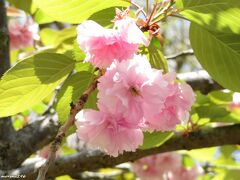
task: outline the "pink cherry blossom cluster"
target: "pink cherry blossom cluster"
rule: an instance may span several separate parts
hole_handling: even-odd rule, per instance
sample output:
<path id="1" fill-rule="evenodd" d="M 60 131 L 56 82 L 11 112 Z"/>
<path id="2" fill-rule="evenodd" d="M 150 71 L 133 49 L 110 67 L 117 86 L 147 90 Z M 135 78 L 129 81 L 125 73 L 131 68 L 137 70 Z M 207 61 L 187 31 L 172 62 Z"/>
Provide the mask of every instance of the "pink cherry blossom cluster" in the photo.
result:
<path id="1" fill-rule="evenodd" d="M 101 26 L 95 22 L 90 20 L 85 22 L 78 26 L 77 30 L 78 34 L 77 41 L 80 47 L 86 54 L 85 62 L 90 62 L 97 67 L 104 68 L 108 67 L 112 63 L 114 59 L 118 60 L 120 62 L 124 60 L 132 58 L 134 54 L 138 51 L 139 44 L 147 45 L 147 41 L 144 35 L 141 31 L 136 25 L 134 19 L 126 18 L 116 21 L 113 29 L 106 29 Z"/>
<path id="2" fill-rule="evenodd" d="M 105 29 L 93 21 L 87 21 L 78 26 L 78 42 L 81 49 L 85 51 L 86 55 L 85 60 L 100 68 L 106 68 L 106 72 L 99 80 L 98 87 L 98 101 L 97 103 L 99 111 L 88 109 L 79 112 L 76 117 L 77 133 L 79 138 L 83 140 L 95 148 L 99 148 L 113 156 L 117 156 L 125 151 L 135 151 L 143 142 L 143 131 L 170 131 L 175 129 L 176 125 L 185 122 L 189 117 L 189 110 L 190 110 L 195 98 L 193 91 L 189 85 L 177 83 L 175 73 L 162 74 L 162 70 L 153 69 L 150 64 L 146 56 L 136 55 L 139 44 L 147 45 L 147 41 L 144 35 L 136 25 L 134 20 L 129 18 L 125 18 L 116 21 L 113 29 Z"/>
<path id="3" fill-rule="evenodd" d="M 198 178 L 199 176 L 203 175 L 203 171 L 201 167 L 200 166 L 195 164 L 193 167 L 189 168 L 184 167 L 182 164 L 182 157 L 180 154 L 173 152 L 169 152 L 171 153 L 162 153 L 164 154 L 150 156 L 136 161 L 133 164 L 133 170 L 136 174 L 141 180 L 194 180 Z"/>
<path id="4" fill-rule="evenodd" d="M 8 25 L 10 41 L 10 46 L 11 50 L 18 49 L 23 49 L 27 47 L 32 46 L 34 42 L 34 36 L 36 36 L 37 35 L 38 27 L 36 24 L 35 25 L 31 19 L 27 19 L 21 18 L 23 19 L 12 19 L 10 20 Z"/>

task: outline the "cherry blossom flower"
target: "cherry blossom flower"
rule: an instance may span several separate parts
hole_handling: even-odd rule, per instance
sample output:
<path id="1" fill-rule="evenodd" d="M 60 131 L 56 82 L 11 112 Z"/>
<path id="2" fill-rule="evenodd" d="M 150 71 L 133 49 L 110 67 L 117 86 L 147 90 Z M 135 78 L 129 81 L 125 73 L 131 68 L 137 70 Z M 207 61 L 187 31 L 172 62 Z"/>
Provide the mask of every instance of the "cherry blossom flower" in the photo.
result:
<path id="1" fill-rule="evenodd" d="M 98 111 L 87 109 L 89 110 L 83 110 L 79 112 L 76 116 L 77 121 L 76 122 L 77 130 L 77 134 L 79 138 L 87 143 L 93 148 L 98 148 L 104 151 L 108 154 L 115 157 L 124 152 L 122 151 L 135 151 L 143 142 L 143 134 L 141 130 L 138 126 L 127 119 L 118 113 L 114 114 L 111 114 L 107 112 L 102 111 Z"/>
<path id="2" fill-rule="evenodd" d="M 136 56 L 133 59 L 120 62 L 115 61 L 107 70 L 104 76 L 99 79 L 98 90 L 99 90 L 98 97 L 98 103 L 105 105 L 108 111 L 112 112 L 116 109 L 124 113 L 124 115 L 132 120 L 132 121 L 140 123 L 145 122 L 145 129 L 150 131 L 157 130 L 165 131 L 174 130 L 176 125 L 182 123 L 188 119 L 190 108 L 195 99 L 193 91 L 189 85 L 177 83 L 175 82 L 176 78 L 175 73 L 168 73 L 163 76 L 161 70 L 152 69 L 149 62 L 145 56 Z"/>
<path id="3" fill-rule="evenodd" d="M 109 112 L 113 113 L 117 108 L 119 112 L 124 112 L 125 115 L 133 121 L 138 122 L 142 120 L 143 114 L 142 104 L 143 100 L 142 93 L 142 88 L 149 79 L 151 75 L 152 70 L 150 65 L 146 58 L 142 56 L 136 56 L 131 60 L 126 60 L 121 62 L 115 61 L 107 70 L 104 76 L 99 79 L 98 90 L 99 90 L 98 97 L 98 104 L 101 105 L 103 104 L 108 110 Z"/>
<path id="4" fill-rule="evenodd" d="M 116 14 L 113 20 L 111 21 L 114 22 L 115 22 L 122 19 L 127 18 L 128 14 L 129 16 L 129 10 L 131 9 L 128 8 L 124 10 L 123 11 L 118 8 L 116 8 L 115 11 Z"/>
<path id="5" fill-rule="evenodd" d="M 181 155 L 174 152 L 167 152 L 169 153 L 158 154 L 160 155 L 155 155 L 144 158 L 138 160 L 133 163 L 133 169 L 137 176 L 142 180 L 193 180 L 195 179 L 203 173 L 202 169 L 199 166 L 195 165 L 191 168 L 185 168 L 182 164 L 182 159 Z"/>
<path id="6" fill-rule="evenodd" d="M 165 90 L 170 93 L 166 99 L 165 98 L 164 104 L 164 108 L 156 113 L 152 112 L 151 115 L 149 112 L 145 117 L 146 121 L 145 122 L 147 126 L 146 126 L 148 130 L 152 130 L 169 131 L 174 130 L 177 124 L 184 124 L 189 118 L 189 112 L 191 109 L 191 107 L 195 100 L 195 96 L 193 91 L 191 87 L 189 85 L 181 83 L 176 83 L 175 80 L 175 76 L 173 73 L 169 76 L 173 76 L 169 79 L 170 82 Z M 163 76 L 165 78 L 170 75 L 168 74 L 167 74 Z"/>
<path id="7" fill-rule="evenodd" d="M 203 169 L 199 166 L 194 166 L 191 168 L 186 168 L 182 166 L 182 167 L 179 168 L 172 171 L 168 173 L 168 179 L 171 180 L 196 180 L 199 176 L 203 175 Z"/>
<path id="8" fill-rule="evenodd" d="M 23 18 L 22 16 L 22 19 L 11 19 L 8 24 L 10 41 L 10 46 L 11 50 L 18 49 L 23 49 L 30 46 L 33 46 L 35 36 L 36 37 L 37 37 L 38 27 L 30 18 Z"/>
<path id="9" fill-rule="evenodd" d="M 127 59 L 132 58 L 137 51 L 139 44 L 147 45 L 147 41 L 144 35 L 141 31 L 136 25 L 134 20 L 129 18 L 116 21 L 113 29 L 106 29 L 101 26 L 95 22 L 90 20 L 84 22 L 77 27 L 78 36 L 77 37 L 77 41 L 80 47 L 86 54 L 85 62 L 90 62 L 97 67 L 104 68 L 108 67 L 114 60 L 121 61 Z"/>

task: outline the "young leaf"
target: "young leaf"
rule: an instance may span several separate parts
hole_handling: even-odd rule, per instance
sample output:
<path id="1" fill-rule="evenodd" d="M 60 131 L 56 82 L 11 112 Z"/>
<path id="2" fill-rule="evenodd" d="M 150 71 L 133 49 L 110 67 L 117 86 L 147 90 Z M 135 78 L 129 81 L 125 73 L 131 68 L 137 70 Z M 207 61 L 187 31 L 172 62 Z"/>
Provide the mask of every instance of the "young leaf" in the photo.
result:
<path id="1" fill-rule="evenodd" d="M 226 88 L 235 91 L 240 91 L 240 83 L 236 83 L 240 81 L 240 36 L 234 34 L 216 33 L 207 30 L 193 23 L 192 22 L 190 29 L 190 39 L 192 47 L 197 58 L 201 64 L 208 72 L 213 78 L 215 80 L 221 85 Z"/>
<path id="2" fill-rule="evenodd" d="M 40 102 L 58 86 L 74 68 L 74 61 L 63 55 L 50 53 L 42 53 L 27 58 L 21 61 L 5 73 L 5 74 L 0 82 L 0 117 L 9 116 L 25 110 Z"/>
<path id="3" fill-rule="evenodd" d="M 160 69 L 162 69 L 165 73 L 168 72 L 168 65 L 167 61 L 165 57 L 159 48 L 157 48 L 154 44 L 150 44 L 148 48 L 149 52 L 149 58 L 150 64 L 151 64 L 153 68 Z"/>
<path id="4" fill-rule="evenodd" d="M 130 4 L 129 3 L 122 0 L 113 0 L 115 1 L 109 0 L 73 0 L 69 1 L 63 0 L 50 0 L 52 1 L 46 0 L 34 0 L 34 1 L 40 10 L 41 9 L 44 13 L 48 15 L 55 20 L 65 22 L 77 24 L 87 19 L 92 15 L 104 9 L 117 6 L 126 7 Z"/>
<path id="5" fill-rule="evenodd" d="M 201 26 L 209 29 L 210 30 L 222 32 L 240 34 L 240 25 L 239 21 L 240 15 L 240 5 L 239 0 L 177 0 L 177 7 L 181 10 L 180 14 L 191 21 Z"/>
<path id="6" fill-rule="evenodd" d="M 163 144 L 173 136 L 175 134 L 172 132 L 153 132 L 151 133 L 147 132 L 145 133 L 144 134 L 144 140 L 143 145 L 139 148 L 142 149 L 148 149 L 148 148 L 161 146 Z"/>
<path id="7" fill-rule="evenodd" d="M 217 106 L 215 105 L 208 105 L 204 106 L 200 106 L 195 108 L 195 109 L 198 114 L 200 118 L 209 118 L 215 120 L 215 121 L 220 118 L 227 116 L 230 112 L 227 111 L 226 108 Z"/>
<path id="8" fill-rule="evenodd" d="M 79 72 L 72 75 L 67 78 L 57 96 L 56 110 L 58 114 L 59 121 L 62 122 L 66 121 L 69 115 L 70 111 L 70 103 L 73 102 L 74 104 L 83 93 L 93 78 L 94 77 L 92 73 L 88 72 Z M 92 108 L 96 108 L 96 94 L 95 92 L 90 95 L 90 96 L 86 104 L 85 103 L 85 107 Z"/>
<path id="9" fill-rule="evenodd" d="M 214 91 L 210 93 L 209 92 L 208 96 L 211 102 L 218 105 L 226 105 L 231 103 L 233 98 L 233 93 L 231 92 L 225 93 L 227 92 L 218 91 Z"/>
<path id="10" fill-rule="evenodd" d="M 97 12 L 91 15 L 88 19 L 95 21 L 103 26 L 108 26 L 114 23 L 111 22 L 112 19 L 114 19 L 115 13 L 115 8 L 123 9 L 121 8 L 123 7 L 109 7 L 111 8 L 107 8 Z"/>
<path id="11" fill-rule="evenodd" d="M 79 45 L 76 40 L 73 42 L 73 56 L 75 60 L 79 62 L 79 61 L 83 61 L 85 58 L 85 53 L 80 49 Z"/>

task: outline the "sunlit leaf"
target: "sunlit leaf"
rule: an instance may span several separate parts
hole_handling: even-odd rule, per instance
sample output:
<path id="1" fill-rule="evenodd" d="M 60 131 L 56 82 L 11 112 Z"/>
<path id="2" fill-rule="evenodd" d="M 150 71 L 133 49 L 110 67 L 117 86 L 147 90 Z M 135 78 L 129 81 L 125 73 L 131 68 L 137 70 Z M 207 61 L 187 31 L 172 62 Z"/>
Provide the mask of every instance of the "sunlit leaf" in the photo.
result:
<path id="1" fill-rule="evenodd" d="M 94 77 L 92 73 L 88 72 L 79 72 L 77 73 L 72 75 L 67 78 L 57 96 L 56 111 L 57 111 L 60 122 L 62 122 L 66 121 L 69 115 L 70 111 L 70 103 L 73 102 L 74 104 L 83 93 L 86 89 L 93 78 Z M 86 103 L 85 107 L 92 108 L 96 108 L 96 93 L 92 93 L 89 98 L 87 103 Z"/>
<path id="2" fill-rule="evenodd" d="M 0 82 L 0 117 L 9 116 L 25 110 L 40 102 L 54 90 L 66 77 L 74 68 L 74 61 L 63 55 L 50 53 L 42 53 L 27 58 L 21 61 L 9 70 L 5 74 Z"/>
<path id="3" fill-rule="evenodd" d="M 193 23 L 192 22 L 190 29 L 190 39 L 192 47 L 197 58 L 201 64 L 208 72 L 218 83 L 224 87 L 234 91 L 240 91 L 240 83 L 236 83 L 240 81 L 240 70 L 239 72 L 240 66 L 240 35 L 216 33 L 207 30 Z"/>
<path id="4" fill-rule="evenodd" d="M 145 133 L 144 134 L 144 142 L 142 146 L 139 148 L 144 149 L 148 149 L 148 148 L 161 146 L 163 144 L 172 137 L 174 133 L 170 132 L 153 132 L 151 133 L 147 132 Z"/>
<path id="5" fill-rule="evenodd" d="M 239 21 L 240 15 L 240 5 L 239 0 L 177 0 L 177 7 L 181 10 L 180 14 L 191 21 L 201 26 L 209 29 L 215 31 L 230 33 L 240 34 L 240 25 Z"/>
<path id="6" fill-rule="evenodd" d="M 69 1 L 63 0 L 34 0 L 34 1 L 38 7 L 40 9 L 46 14 L 50 17 L 57 21 L 59 21 L 71 23 L 80 23 L 85 20 L 92 16 L 94 16 L 93 14 L 105 9 L 118 6 L 125 7 L 129 5 L 129 3 L 121 0 L 113 0 L 115 1 L 109 0 L 73 0 Z"/>
<path id="7" fill-rule="evenodd" d="M 155 44 L 150 44 L 148 48 L 149 53 L 148 57 L 149 55 L 149 60 L 152 67 L 157 69 L 161 69 L 165 72 L 168 72 L 168 64 L 166 59 L 164 55 L 161 50 L 154 45 Z"/>

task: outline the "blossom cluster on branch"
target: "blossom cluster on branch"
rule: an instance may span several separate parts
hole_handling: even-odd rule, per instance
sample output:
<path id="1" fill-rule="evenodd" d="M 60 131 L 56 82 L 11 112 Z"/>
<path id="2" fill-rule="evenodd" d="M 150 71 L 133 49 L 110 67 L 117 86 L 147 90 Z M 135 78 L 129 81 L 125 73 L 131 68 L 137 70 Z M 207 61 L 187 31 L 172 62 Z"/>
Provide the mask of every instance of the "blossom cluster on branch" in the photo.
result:
<path id="1" fill-rule="evenodd" d="M 193 180 L 202 175 L 203 175 L 203 170 L 200 165 L 194 164 L 193 163 L 192 167 L 184 167 L 184 166 L 182 162 L 182 156 L 179 154 L 175 152 L 167 152 L 169 153 L 158 154 L 160 155 L 155 155 L 144 158 L 138 160 L 133 163 L 133 170 L 136 174 L 141 180 Z"/>
<path id="2" fill-rule="evenodd" d="M 34 42 L 34 39 L 38 39 L 38 25 L 35 23 L 34 22 L 31 17 L 28 16 L 23 12 L 19 10 L 13 10 L 20 14 L 19 17 L 11 17 L 9 20 L 8 25 L 10 41 L 10 46 L 11 50 L 22 49 L 32 46 L 33 46 Z"/>
<path id="3" fill-rule="evenodd" d="M 95 66 L 99 68 L 104 68 L 105 74 L 99 80 L 98 87 L 98 111 L 90 109 L 83 110 L 76 115 L 77 122 L 76 123 L 78 137 L 86 142 L 91 146 L 103 150 L 110 155 L 117 156 L 125 151 L 135 151 L 143 142 L 143 131 L 171 131 L 175 129 L 176 125 L 186 122 L 189 117 L 189 111 L 195 99 L 193 91 L 189 85 L 176 82 L 176 76 L 174 72 L 163 74 L 162 71 L 152 68 L 146 56 L 137 55 L 140 43 L 147 46 L 148 42 L 143 33 L 138 27 L 133 19 L 126 17 L 122 19 L 115 20 L 113 29 L 106 29 L 92 21 L 86 21 L 77 27 L 78 35 L 77 40 L 81 49 L 86 53 L 86 61 L 90 62 Z"/>

